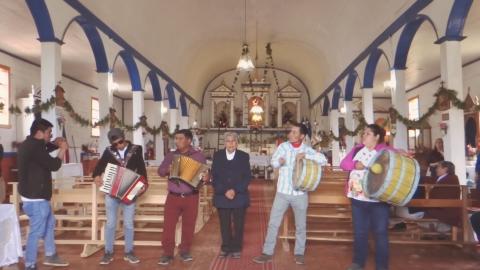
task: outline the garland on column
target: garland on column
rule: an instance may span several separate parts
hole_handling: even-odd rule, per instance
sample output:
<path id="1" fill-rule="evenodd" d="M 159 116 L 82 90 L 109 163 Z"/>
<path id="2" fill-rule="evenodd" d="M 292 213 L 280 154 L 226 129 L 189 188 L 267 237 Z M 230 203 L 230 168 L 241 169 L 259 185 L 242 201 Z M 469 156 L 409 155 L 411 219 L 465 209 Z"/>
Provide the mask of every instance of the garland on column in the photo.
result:
<path id="1" fill-rule="evenodd" d="M 147 122 L 147 116 L 141 116 L 138 122 L 132 126 L 126 124 L 115 116 L 115 110 L 112 108 L 109 109 L 110 113 L 94 124 L 90 120 L 83 117 L 76 112 L 70 102 L 66 99 L 62 101 L 64 105 L 63 107 L 73 120 L 83 127 L 104 127 L 111 123 L 111 127 L 118 126 L 128 131 L 133 131 L 143 127 L 147 133 L 154 135 L 158 135 L 161 133 L 172 137 L 174 133 L 169 132 L 168 124 L 164 121 L 162 121 L 159 127 L 151 127 Z M 55 106 L 58 100 L 53 94 L 47 101 L 28 107 L 24 108 L 23 112 L 27 114 L 46 112 Z M 9 109 L 10 113 L 15 114 L 22 114 L 22 109 L 17 106 L 13 105 Z M 0 110 L 4 108 L 4 103 L 0 103 Z"/>
<path id="2" fill-rule="evenodd" d="M 442 98 L 448 101 L 455 107 L 462 110 L 466 109 L 466 102 L 460 100 L 457 96 L 457 91 L 445 88 L 443 82 L 442 82 L 440 87 L 434 95 L 436 99 L 434 103 L 428 108 L 426 113 L 416 120 L 412 120 L 404 116 L 394 108 L 390 108 L 389 111 L 390 116 L 384 124 L 383 127 L 387 126 L 390 124 L 395 123 L 395 120 L 400 122 L 404 124 L 408 129 L 420 129 L 428 126 L 428 122 L 430 117 L 436 112 L 440 110 Z M 363 130 L 367 124 L 361 112 L 357 116 L 359 123 L 355 130 L 351 131 L 344 127 L 339 136 L 335 136 L 331 130 L 328 138 L 338 141 L 340 140 L 342 136 L 357 136 L 359 132 Z M 471 110 L 478 112 L 480 111 L 480 104 L 474 104 Z"/>

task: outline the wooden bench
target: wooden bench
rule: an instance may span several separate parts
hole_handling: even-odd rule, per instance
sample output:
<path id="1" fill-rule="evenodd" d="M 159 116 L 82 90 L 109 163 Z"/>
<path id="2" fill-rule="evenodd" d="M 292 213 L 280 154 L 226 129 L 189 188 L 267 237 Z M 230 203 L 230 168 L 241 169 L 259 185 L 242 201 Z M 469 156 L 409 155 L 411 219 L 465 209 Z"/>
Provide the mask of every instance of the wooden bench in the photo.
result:
<path id="1" fill-rule="evenodd" d="M 320 184 L 316 191 L 309 193 L 309 209 L 307 213 L 307 239 L 321 241 L 348 242 L 353 241 L 352 237 L 350 201 L 345 195 L 345 181 L 348 174 L 345 172 L 333 172 L 325 170 L 324 175 Z M 460 240 L 457 237 L 459 228 L 453 227 L 450 241 L 442 241 L 422 240 L 412 239 L 413 235 L 409 232 L 402 233 L 390 232 L 391 235 L 400 237 L 400 239 L 392 238 L 390 242 L 395 243 L 420 244 L 454 244 L 467 245 L 473 243 L 472 233 L 469 222 L 467 210 L 469 203 L 467 196 L 468 191 L 466 186 L 455 186 L 461 188 L 461 195 L 460 199 L 428 199 L 429 190 L 436 186 L 427 184 L 422 186 L 427 190 L 427 195 L 425 199 L 415 199 L 410 201 L 407 207 L 438 208 L 459 208 L 462 212 L 462 236 Z M 293 217 L 290 213 L 285 215 L 281 232 L 280 238 L 286 240 L 295 238 L 292 228 Z M 411 222 L 431 222 L 431 219 L 408 221 Z M 319 229 L 314 227 L 320 223 L 324 226 Z M 328 223 L 335 224 L 336 226 L 329 225 Z M 447 185 L 439 185 L 443 188 Z"/>

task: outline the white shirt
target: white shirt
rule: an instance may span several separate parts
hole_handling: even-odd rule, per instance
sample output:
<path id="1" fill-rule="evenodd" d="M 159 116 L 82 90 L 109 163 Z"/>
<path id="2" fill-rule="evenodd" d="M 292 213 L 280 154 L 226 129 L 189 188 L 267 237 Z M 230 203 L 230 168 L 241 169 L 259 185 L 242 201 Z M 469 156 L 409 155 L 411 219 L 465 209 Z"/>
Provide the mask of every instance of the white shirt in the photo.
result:
<path id="1" fill-rule="evenodd" d="M 124 160 L 125 158 L 125 153 L 127 149 L 127 147 L 126 147 L 122 150 L 117 149 L 117 150 L 119 154 L 121 159 Z"/>
<path id="2" fill-rule="evenodd" d="M 23 196 L 21 196 L 21 200 L 24 202 L 32 202 L 45 201 L 45 199 L 33 199 L 27 198 Z"/>
<path id="3" fill-rule="evenodd" d="M 364 177 L 368 169 L 367 168 L 363 170 L 357 170 L 355 169 L 350 172 L 348 184 L 348 190 L 347 197 L 363 201 L 374 202 L 378 202 L 378 200 L 372 199 L 365 196 L 363 189 L 363 181 L 365 181 Z M 370 150 L 366 147 L 361 148 L 352 160 L 356 161 L 360 161 L 366 168 L 378 152 L 374 149 Z"/>
<path id="4" fill-rule="evenodd" d="M 438 183 L 449 174 L 444 174 L 440 176 L 439 176 L 436 181 L 436 183 Z"/>
<path id="5" fill-rule="evenodd" d="M 233 160 L 234 156 L 235 156 L 236 150 L 231 153 L 228 152 L 228 150 L 226 150 L 226 154 L 227 160 Z"/>

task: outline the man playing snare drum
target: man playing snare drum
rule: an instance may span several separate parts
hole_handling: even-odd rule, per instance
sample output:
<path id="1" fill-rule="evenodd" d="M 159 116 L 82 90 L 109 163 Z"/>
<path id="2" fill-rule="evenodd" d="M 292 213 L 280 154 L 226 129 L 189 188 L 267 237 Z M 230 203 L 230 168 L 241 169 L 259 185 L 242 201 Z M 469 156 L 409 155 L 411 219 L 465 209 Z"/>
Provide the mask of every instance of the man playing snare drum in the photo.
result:
<path id="1" fill-rule="evenodd" d="M 295 261 L 298 264 L 304 264 L 304 256 L 306 237 L 306 218 L 308 203 L 308 196 L 306 192 L 300 191 L 294 189 L 292 176 L 297 159 L 303 158 L 315 161 L 319 166 L 326 165 L 327 161 L 324 155 L 315 151 L 315 150 L 303 143 L 304 138 L 307 133 L 307 128 L 302 124 L 293 124 L 288 136 L 289 141 L 280 144 L 272 157 L 271 163 L 274 168 L 279 168 L 279 176 L 277 184 L 277 192 L 272 206 L 268 228 L 262 254 L 252 260 L 257 263 L 266 263 L 272 260 L 279 227 L 285 213 L 290 205 L 293 209 L 295 220 L 296 233 L 295 250 L 294 249 Z"/>

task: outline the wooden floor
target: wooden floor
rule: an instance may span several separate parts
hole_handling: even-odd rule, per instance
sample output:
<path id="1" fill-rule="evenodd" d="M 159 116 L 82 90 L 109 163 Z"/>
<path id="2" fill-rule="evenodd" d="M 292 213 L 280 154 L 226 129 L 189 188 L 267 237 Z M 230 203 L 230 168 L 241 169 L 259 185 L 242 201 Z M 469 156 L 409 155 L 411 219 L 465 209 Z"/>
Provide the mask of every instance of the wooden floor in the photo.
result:
<path id="1" fill-rule="evenodd" d="M 134 252 L 142 261 L 136 265 L 132 265 L 122 260 L 123 248 L 119 245 L 115 250 L 115 259 L 109 266 L 102 266 L 98 264 L 102 255 L 102 251 L 88 258 L 80 258 L 81 246 L 58 246 L 58 254 L 70 261 L 71 266 L 63 269 L 86 269 L 91 270 L 100 269 L 104 270 L 111 269 L 115 270 L 132 269 L 163 269 L 228 270 L 312 269 L 341 270 L 345 269 L 350 265 L 352 253 L 351 243 L 330 243 L 308 242 L 306 250 L 306 265 L 302 266 L 295 265 L 292 252 L 293 248 L 293 242 L 289 243 L 290 251 L 286 251 L 287 247 L 278 242 L 273 262 L 265 265 L 257 265 L 251 261 L 252 257 L 260 254 L 265 235 L 269 212 L 274 193 L 271 181 L 255 180 L 250 187 L 252 198 L 251 206 L 248 210 L 245 231 L 244 247 L 242 258 L 238 260 L 230 259 L 218 259 L 220 239 L 218 216 L 214 215 L 203 229 L 196 235 L 192 252 L 195 261 L 184 263 L 176 257 L 173 264 L 167 267 L 156 265 L 161 253 L 161 247 L 137 247 Z M 390 269 L 396 270 L 409 269 L 480 269 L 480 260 L 456 247 L 446 246 L 425 246 L 391 245 L 390 254 Z M 374 269 L 373 254 L 372 251 L 366 269 Z M 39 269 L 55 269 L 41 265 Z M 135 237 L 142 238 L 147 236 L 139 233 Z"/>

